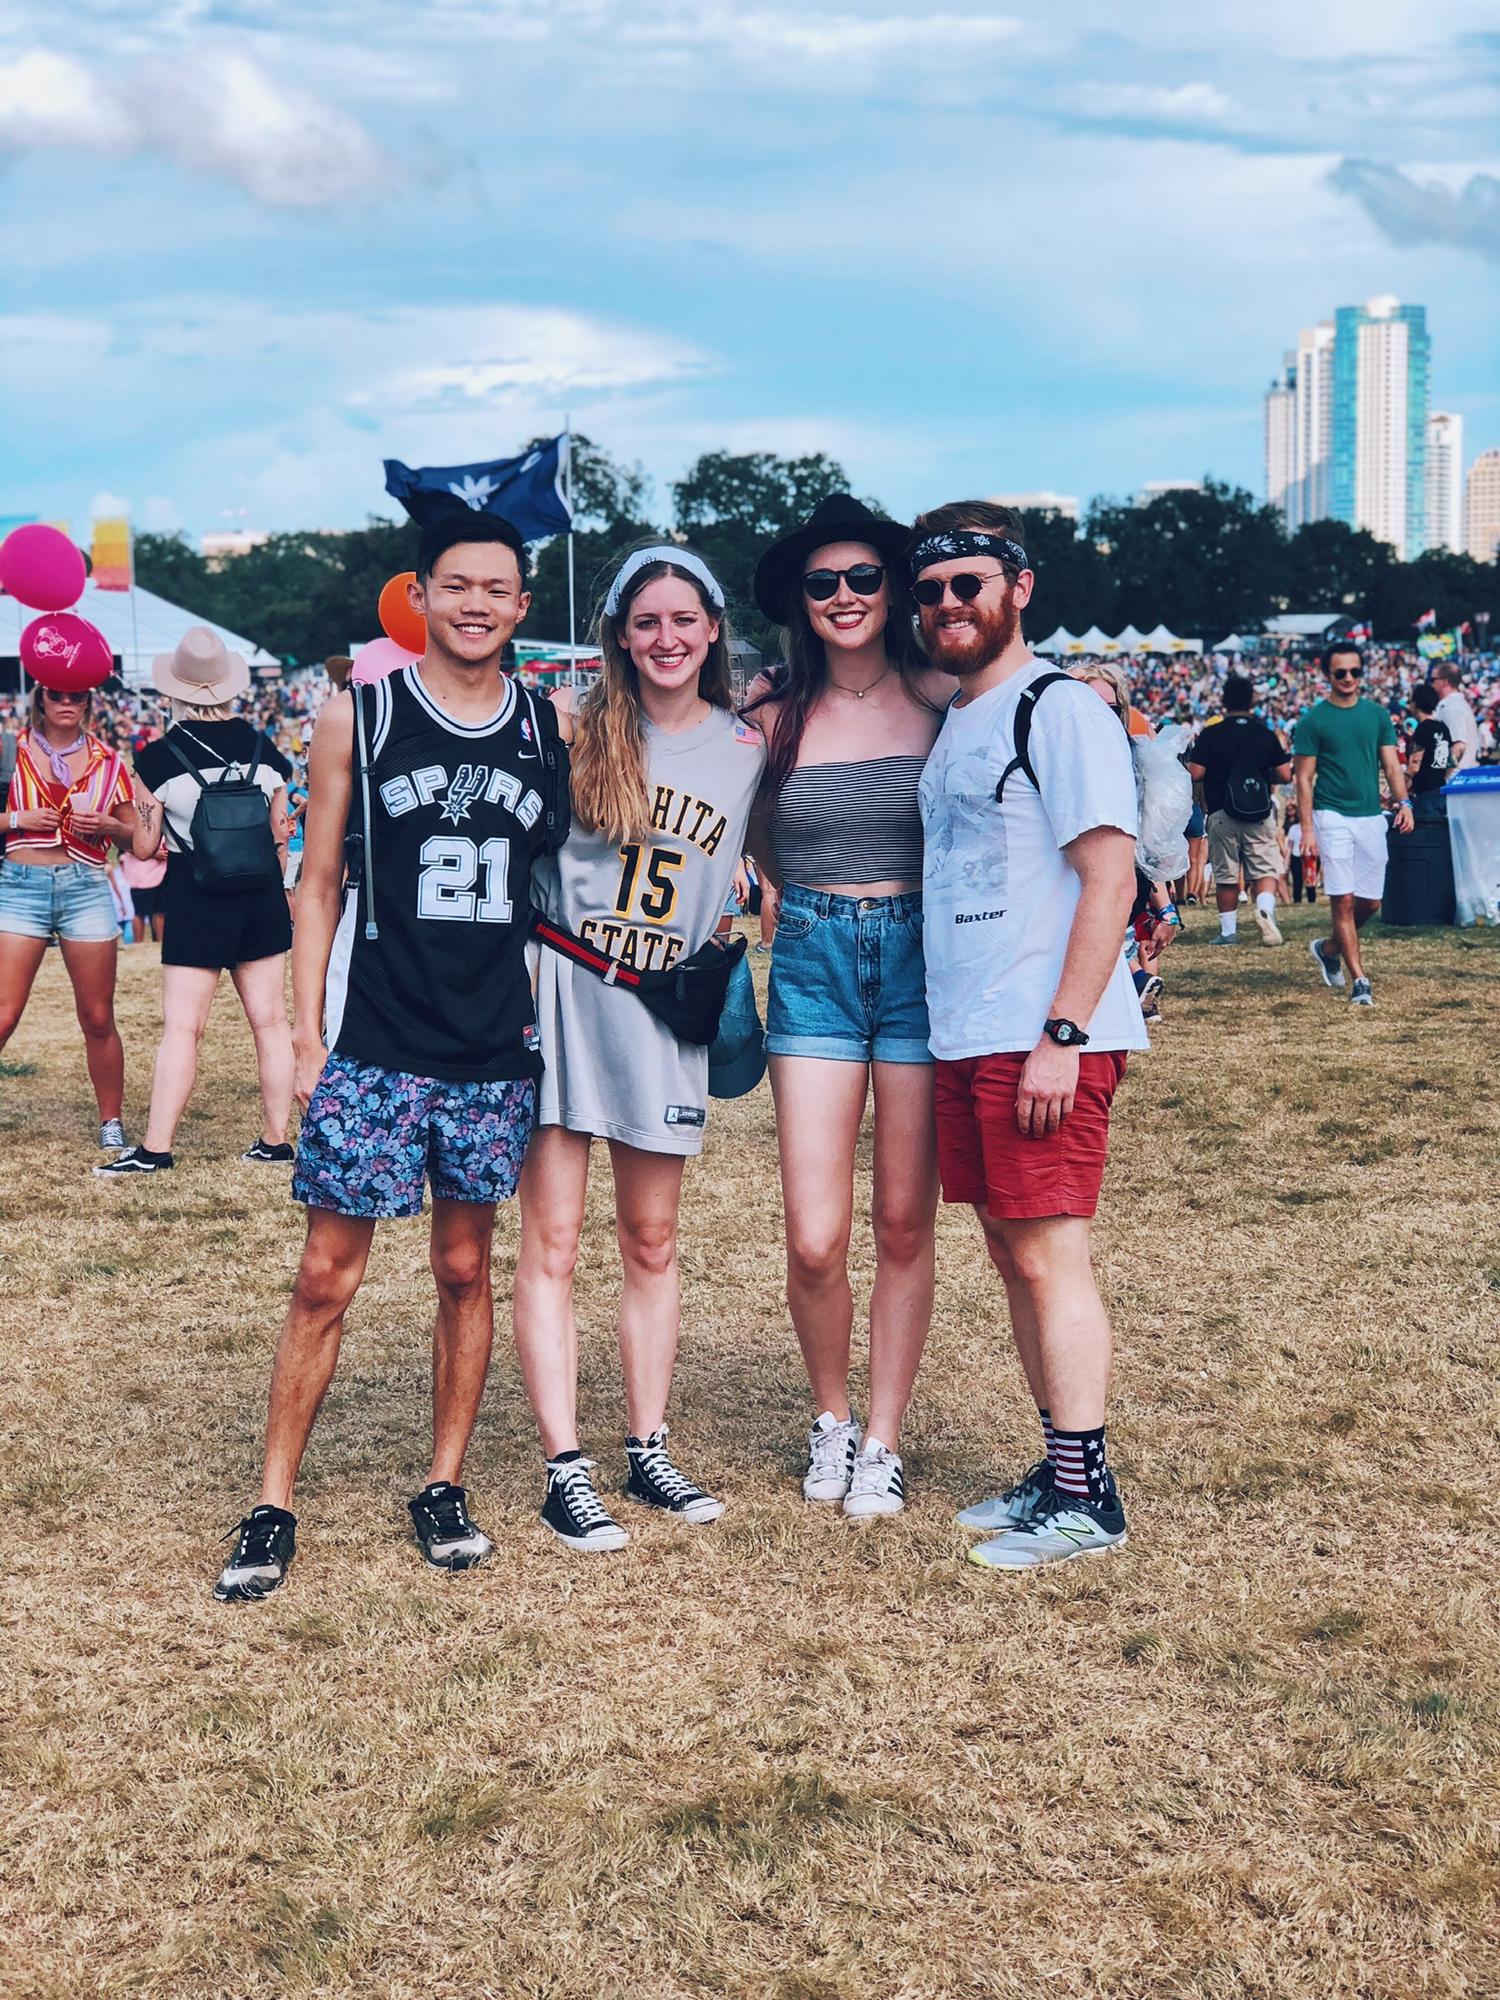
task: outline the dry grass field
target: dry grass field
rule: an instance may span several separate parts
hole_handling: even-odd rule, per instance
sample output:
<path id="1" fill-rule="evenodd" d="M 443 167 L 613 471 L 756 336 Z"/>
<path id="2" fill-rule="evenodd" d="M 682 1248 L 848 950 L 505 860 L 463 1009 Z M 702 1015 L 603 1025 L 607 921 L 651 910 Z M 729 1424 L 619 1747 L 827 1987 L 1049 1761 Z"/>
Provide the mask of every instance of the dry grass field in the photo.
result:
<path id="1" fill-rule="evenodd" d="M 454 2000 L 503 1995 L 818 2000 L 972 1995 L 1127 2000 L 1474 2000 L 1500 1991 L 1500 1622 L 1496 1592 L 1500 936 L 1378 933 L 1375 1013 L 1358 1013 L 1316 983 L 1300 914 L 1285 952 L 1211 950 L 1209 915 L 1173 956 L 1164 1029 L 1126 1082 L 1097 1244 L 1121 1344 L 1112 1433 L 1133 1539 L 1110 1559 L 1008 1580 L 964 1565 L 951 1513 L 1032 1457 L 1033 1427 L 970 1215 L 943 1214 L 937 1315 L 905 1447 L 915 1505 L 900 1521 L 859 1526 L 803 1506 L 796 1483 L 807 1404 L 782 1294 L 770 1094 L 718 1109 L 686 1196 L 684 1344 L 673 1418 L 683 1458 L 729 1498 L 717 1529 L 640 1519 L 622 1557 L 571 1559 L 537 1525 L 539 1456 L 507 1341 L 501 1340 L 468 1474 L 477 1512 L 500 1546 L 488 1569 L 451 1579 L 423 1570 L 403 1505 L 425 1467 L 428 1289 L 421 1224 L 383 1228 L 300 1491 L 301 1549 L 286 1590 L 260 1608 L 211 1603 L 221 1537 L 252 1497 L 268 1365 L 299 1242 L 283 1174 L 237 1163 L 257 1127 L 248 1037 L 224 997 L 174 1176 L 151 1186 L 92 1182 L 92 1111 L 60 966 L 50 962 L 0 1075 L 0 1436 L 1 1993 L 51 1999 L 328 1994 Z M 581 1275 L 585 1435 L 610 1489 L 623 1482 L 608 1211 L 600 1193 Z M 140 1131 L 155 1031 L 157 964 L 149 947 L 121 956 L 132 1130 Z M 498 1230 L 497 1291 L 509 1283 L 516 1219 Z"/>

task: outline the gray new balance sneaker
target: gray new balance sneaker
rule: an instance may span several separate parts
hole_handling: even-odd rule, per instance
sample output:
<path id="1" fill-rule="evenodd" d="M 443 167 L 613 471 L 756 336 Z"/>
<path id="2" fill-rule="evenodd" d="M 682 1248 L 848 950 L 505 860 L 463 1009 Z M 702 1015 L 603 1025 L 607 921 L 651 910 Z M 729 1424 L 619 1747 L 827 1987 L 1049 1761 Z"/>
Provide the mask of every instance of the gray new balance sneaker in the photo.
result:
<path id="1" fill-rule="evenodd" d="M 1050 1461 L 1044 1458 L 1034 1463 L 1015 1485 L 1000 1494 L 961 1511 L 955 1518 L 960 1527 L 993 1535 L 1029 1521 L 1042 1506 L 1049 1502 L 1054 1491 L 1054 1475 Z"/>
<path id="2" fill-rule="evenodd" d="M 1002 1571 L 1030 1570 L 1066 1561 L 1082 1555 L 1103 1554 L 1127 1541 L 1125 1516 L 1117 1496 L 1104 1505 L 1055 1490 L 1051 1497 L 1028 1521 L 968 1550 L 968 1560 L 977 1566 Z"/>
<path id="3" fill-rule="evenodd" d="M 1338 954 L 1327 949 L 1328 939 L 1312 939 L 1309 944 L 1309 951 L 1317 965 L 1325 985 L 1331 988 L 1344 988 L 1345 977 L 1341 960 Z"/>
<path id="4" fill-rule="evenodd" d="M 1353 983 L 1350 993 L 1350 1003 L 1357 1006 L 1370 1007 L 1375 1006 L 1369 978 L 1356 978 Z"/>

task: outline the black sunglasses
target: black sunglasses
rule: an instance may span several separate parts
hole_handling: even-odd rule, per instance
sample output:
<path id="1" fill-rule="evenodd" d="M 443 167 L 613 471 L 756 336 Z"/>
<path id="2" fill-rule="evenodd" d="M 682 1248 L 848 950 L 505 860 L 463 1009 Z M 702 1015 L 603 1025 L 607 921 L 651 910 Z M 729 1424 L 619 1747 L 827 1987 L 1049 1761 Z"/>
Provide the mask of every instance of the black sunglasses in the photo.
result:
<path id="1" fill-rule="evenodd" d="M 860 563 L 843 570 L 819 569 L 805 573 L 801 587 L 808 598 L 816 602 L 829 602 L 837 593 L 841 582 L 846 582 L 853 593 L 862 597 L 871 597 L 879 591 L 886 573 L 884 565 L 869 563 Z"/>
<path id="2" fill-rule="evenodd" d="M 942 601 L 945 590 L 951 589 L 956 600 L 965 603 L 974 601 L 986 586 L 994 582 L 1008 580 L 1004 570 L 985 575 L 965 572 L 942 579 L 924 578 L 912 584 L 912 594 L 918 604 L 930 608 L 939 605 Z"/>
<path id="3" fill-rule="evenodd" d="M 1363 668 L 1357 667 L 1340 669 L 1336 668 L 1330 670 L 1330 679 L 1335 681 L 1344 680 L 1359 680 L 1362 676 Z"/>

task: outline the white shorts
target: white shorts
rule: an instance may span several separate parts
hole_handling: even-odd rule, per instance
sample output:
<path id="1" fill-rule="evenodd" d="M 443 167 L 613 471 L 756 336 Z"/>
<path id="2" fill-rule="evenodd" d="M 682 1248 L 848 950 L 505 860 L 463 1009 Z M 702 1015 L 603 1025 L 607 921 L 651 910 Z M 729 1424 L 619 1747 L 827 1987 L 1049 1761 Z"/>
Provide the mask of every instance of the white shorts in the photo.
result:
<path id="1" fill-rule="evenodd" d="M 1384 815 L 1349 817 L 1333 810 L 1315 810 L 1314 819 L 1321 856 L 1321 874 L 1326 895 L 1347 895 L 1374 902 L 1382 898 L 1387 862 L 1387 821 Z"/>

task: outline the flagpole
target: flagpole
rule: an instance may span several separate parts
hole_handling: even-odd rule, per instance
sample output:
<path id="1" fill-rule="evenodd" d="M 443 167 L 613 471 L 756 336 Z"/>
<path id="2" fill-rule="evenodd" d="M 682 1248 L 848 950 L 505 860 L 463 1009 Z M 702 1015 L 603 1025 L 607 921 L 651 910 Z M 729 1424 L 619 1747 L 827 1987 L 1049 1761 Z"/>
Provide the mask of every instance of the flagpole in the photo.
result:
<path id="1" fill-rule="evenodd" d="M 568 600 L 569 608 L 569 685 L 576 685 L 578 677 L 576 651 L 576 596 L 573 523 L 574 504 L 571 417 L 565 413 L 566 458 L 565 483 L 569 509 L 569 523 L 567 537 Z"/>

